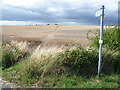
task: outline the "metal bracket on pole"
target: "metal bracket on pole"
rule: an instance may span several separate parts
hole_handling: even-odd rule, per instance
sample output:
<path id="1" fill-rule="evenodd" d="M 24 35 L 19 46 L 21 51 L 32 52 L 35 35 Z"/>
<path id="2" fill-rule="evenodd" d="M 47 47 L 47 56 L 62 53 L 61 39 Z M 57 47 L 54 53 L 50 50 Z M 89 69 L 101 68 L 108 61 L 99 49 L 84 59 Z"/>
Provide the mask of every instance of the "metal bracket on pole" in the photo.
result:
<path id="1" fill-rule="evenodd" d="M 102 44 L 103 42 L 103 40 L 99 40 L 99 44 Z"/>

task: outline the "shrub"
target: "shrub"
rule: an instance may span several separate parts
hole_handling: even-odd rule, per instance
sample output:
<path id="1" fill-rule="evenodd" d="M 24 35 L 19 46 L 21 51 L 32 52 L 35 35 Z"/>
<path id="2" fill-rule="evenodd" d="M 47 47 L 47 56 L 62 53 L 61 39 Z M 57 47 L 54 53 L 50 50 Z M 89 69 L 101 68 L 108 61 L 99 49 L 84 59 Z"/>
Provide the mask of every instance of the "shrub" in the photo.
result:
<path id="1" fill-rule="evenodd" d="M 115 27 L 110 29 L 104 30 L 104 39 L 103 46 L 109 49 L 114 50 L 120 50 L 120 31 L 116 25 Z M 92 46 L 99 47 L 99 33 L 98 30 L 95 34 L 95 36 L 91 37 L 90 36 L 88 31 L 87 35 L 87 38 L 92 41 L 91 47 Z"/>
<path id="2" fill-rule="evenodd" d="M 61 59 L 60 57 L 62 65 L 69 67 L 73 69 L 73 71 L 81 73 L 80 72 L 84 73 L 81 71 L 88 70 L 84 72 L 86 72 L 90 69 L 91 69 L 91 73 L 93 69 L 94 69 L 96 68 L 91 68 L 93 65 L 96 67 L 97 63 L 94 63 L 97 61 L 97 57 L 98 57 L 97 53 L 94 53 L 91 51 L 90 50 L 88 51 L 80 47 L 78 47 L 72 50 L 67 50 L 60 54 L 61 55 Z"/>
<path id="3" fill-rule="evenodd" d="M 99 52 L 98 54 L 98 49 L 94 48 L 90 48 L 87 50 L 80 47 L 79 47 L 77 48 L 76 48 L 72 50 L 66 50 L 60 54 L 61 64 L 64 66 L 71 68 L 70 72 L 83 75 L 93 75 L 97 73 L 98 63 L 98 58 Z M 120 53 L 115 51 L 111 51 L 107 49 L 104 48 L 103 56 L 103 60 L 102 63 L 103 67 L 102 69 L 103 73 L 120 73 L 120 69 L 119 71 L 120 66 L 119 63 L 120 63 L 119 59 L 120 61 L 120 57 L 119 55 Z"/>
<path id="4" fill-rule="evenodd" d="M 103 58 L 102 65 L 103 73 L 111 74 L 112 73 L 120 73 L 120 69 L 119 71 L 120 65 L 120 52 L 119 51 L 113 50 L 112 51 L 107 49 L 103 49 Z"/>

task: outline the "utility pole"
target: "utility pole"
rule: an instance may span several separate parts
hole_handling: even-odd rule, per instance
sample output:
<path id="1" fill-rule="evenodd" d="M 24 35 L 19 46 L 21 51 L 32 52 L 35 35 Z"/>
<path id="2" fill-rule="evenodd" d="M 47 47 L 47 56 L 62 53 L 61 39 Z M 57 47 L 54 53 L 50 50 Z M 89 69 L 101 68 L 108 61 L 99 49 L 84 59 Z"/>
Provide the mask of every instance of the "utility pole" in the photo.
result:
<path id="1" fill-rule="evenodd" d="M 99 9 L 96 13 L 98 14 L 95 16 L 100 16 L 100 34 L 99 47 L 99 56 L 98 69 L 98 78 L 100 78 L 101 69 L 102 57 L 102 51 L 103 39 L 104 25 L 104 8 L 105 10 L 104 4 L 101 9 Z"/>

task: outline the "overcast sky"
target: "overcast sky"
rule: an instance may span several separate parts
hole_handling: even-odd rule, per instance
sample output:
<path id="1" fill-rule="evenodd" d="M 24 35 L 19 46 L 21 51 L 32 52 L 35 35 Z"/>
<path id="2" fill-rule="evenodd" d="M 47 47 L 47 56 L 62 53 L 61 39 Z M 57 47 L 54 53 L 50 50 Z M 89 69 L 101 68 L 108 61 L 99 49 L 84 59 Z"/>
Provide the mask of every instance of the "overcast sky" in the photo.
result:
<path id="1" fill-rule="evenodd" d="M 2 25 L 20 25 L 39 24 L 48 24 L 46 23 L 53 24 L 72 25 L 99 25 L 99 17 L 95 17 L 95 11 L 100 8 L 101 8 L 102 5 L 105 5 L 105 24 L 117 24 L 118 18 L 118 1 L 120 0 L 0 0 L 0 8 L 2 8 L 1 12 L 3 13 L 1 14 L 0 15 L 0 23 L 2 23 Z"/>

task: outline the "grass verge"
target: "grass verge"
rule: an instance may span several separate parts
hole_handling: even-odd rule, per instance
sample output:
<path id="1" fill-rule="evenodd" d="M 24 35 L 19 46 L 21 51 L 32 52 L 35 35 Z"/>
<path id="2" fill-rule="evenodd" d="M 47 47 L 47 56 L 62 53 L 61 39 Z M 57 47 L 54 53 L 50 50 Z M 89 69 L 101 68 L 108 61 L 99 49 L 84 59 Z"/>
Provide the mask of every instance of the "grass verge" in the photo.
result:
<path id="1" fill-rule="evenodd" d="M 97 48 L 93 48 L 85 49 L 81 47 L 76 47 L 72 49 L 66 49 L 51 47 L 44 48 L 39 46 L 36 50 L 32 52 L 32 53 L 29 57 L 22 61 L 10 67 L 3 70 L 3 78 L 8 81 L 11 82 L 15 83 L 19 86 L 24 87 L 52 87 L 71 88 L 93 88 L 91 87 L 100 88 L 116 88 L 118 87 L 119 67 L 119 58 L 120 60 L 119 52 L 114 51 L 110 51 L 106 49 L 104 49 L 103 56 L 103 60 L 102 79 L 100 80 L 96 78 L 97 71 L 98 57 L 98 50 L 95 49 Z"/>
<path id="2" fill-rule="evenodd" d="M 118 80 L 120 79 L 118 79 L 120 75 L 119 74 L 105 75 L 101 75 L 101 79 L 98 79 L 96 76 L 86 77 L 74 75 L 70 75 L 64 74 L 60 76 L 47 76 L 43 78 L 41 78 L 38 80 L 34 78 L 29 78 L 25 76 L 24 77 L 20 77 L 19 71 L 18 73 L 17 70 L 19 67 L 19 65 L 15 65 L 17 66 L 14 66 L 4 71 L 3 76 L 5 79 L 11 82 L 15 83 L 20 86 L 23 87 L 30 87 L 35 88 L 35 87 L 39 88 L 37 87 L 48 88 L 117 88 L 119 87 L 119 83 Z"/>

